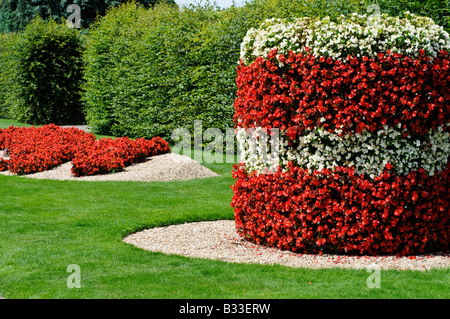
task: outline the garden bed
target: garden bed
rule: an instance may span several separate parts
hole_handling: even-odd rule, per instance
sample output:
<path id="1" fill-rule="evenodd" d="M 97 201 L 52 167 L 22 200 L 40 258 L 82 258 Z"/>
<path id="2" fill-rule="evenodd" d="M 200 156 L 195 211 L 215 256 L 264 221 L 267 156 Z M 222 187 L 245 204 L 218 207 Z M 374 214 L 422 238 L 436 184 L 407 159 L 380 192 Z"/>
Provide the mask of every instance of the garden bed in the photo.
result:
<path id="1" fill-rule="evenodd" d="M 187 156 L 171 154 L 169 144 L 164 140 L 158 137 L 147 140 L 143 138 L 132 140 L 125 137 L 113 139 L 107 138 L 96 140 L 94 135 L 74 127 L 64 128 L 52 124 L 41 127 L 33 127 L 27 128 L 11 127 L 0 131 L 0 171 L 5 175 L 21 175 L 41 179 L 103 181 L 160 181 L 183 180 L 214 176 L 218 175 Z"/>

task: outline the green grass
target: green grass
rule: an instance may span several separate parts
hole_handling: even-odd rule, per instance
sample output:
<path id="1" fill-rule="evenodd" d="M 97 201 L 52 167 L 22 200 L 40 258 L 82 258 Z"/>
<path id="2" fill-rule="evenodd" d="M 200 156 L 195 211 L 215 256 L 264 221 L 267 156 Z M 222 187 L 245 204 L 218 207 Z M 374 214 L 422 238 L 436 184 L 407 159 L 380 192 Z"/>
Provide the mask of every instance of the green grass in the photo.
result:
<path id="1" fill-rule="evenodd" d="M 0 127 L 1 129 L 6 128 L 10 126 L 26 126 L 28 127 L 32 125 L 30 125 L 18 122 L 13 120 L 5 119 L 0 119 Z"/>
<path id="2" fill-rule="evenodd" d="M 232 194 L 230 186 L 233 182 L 231 175 L 232 164 L 228 163 L 203 164 L 217 172 L 222 176 L 188 181 L 166 182 L 92 182 L 39 180 L 10 176 L 0 176 L 0 294 L 7 298 L 187 298 L 287 298 L 449 298 L 450 270 L 410 271 L 381 271 L 381 288 L 369 289 L 365 283 L 370 273 L 365 270 L 346 270 L 337 268 L 326 270 L 298 269 L 280 266 L 248 265 L 167 255 L 145 251 L 123 242 L 122 238 L 131 232 L 150 227 L 203 220 L 233 219 L 233 211 L 230 205 Z M 67 284 L 67 266 L 75 263 L 81 267 L 81 289 L 68 289 Z M 0 126 L 9 125 L 8 121 L 0 120 Z"/>

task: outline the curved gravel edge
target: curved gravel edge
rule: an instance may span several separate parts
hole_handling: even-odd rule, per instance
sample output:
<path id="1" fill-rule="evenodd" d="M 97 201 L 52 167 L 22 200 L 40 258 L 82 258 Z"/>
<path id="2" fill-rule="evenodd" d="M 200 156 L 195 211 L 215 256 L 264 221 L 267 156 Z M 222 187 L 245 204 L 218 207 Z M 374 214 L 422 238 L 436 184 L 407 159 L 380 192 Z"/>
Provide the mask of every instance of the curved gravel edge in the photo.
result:
<path id="1" fill-rule="evenodd" d="M 46 171 L 20 176 L 27 178 L 43 179 L 62 180 L 92 181 L 141 181 L 145 182 L 156 181 L 167 181 L 188 180 L 192 179 L 219 176 L 219 175 L 187 156 L 173 153 L 168 153 L 147 158 L 145 162 L 133 164 L 127 167 L 121 172 L 109 174 L 75 177 L 71 172 L 72 163 L 68 162 Z M 14 175 L 10 172 L 0 172 L 3 175 Z"/>
<path id="2" fill-rule="evenodd" d="M 439 268 L 450 268 L 450 257 L 449 253 L 402 257 L 390 256 L 354 256 L 332 255 L 325 254 L 321 255 L 299 254 L 254 244 L 244 240 L 236 233 L 234 220 L 222 220 L 218 221 L 197 222 L 153 228 L 134 233 L 124 238 L 122 241 L 148 251 L 199 258 L 218 260 L 236 263 L 277 264 L 295 268 L 300 267 L 319 269 L 320 268 L 331 268 L 338 267 L 350 269 L 365 269 L 370 266 L 376 266 L 384 270 L 392 269 L 399 270 L 425 270 Z"/>

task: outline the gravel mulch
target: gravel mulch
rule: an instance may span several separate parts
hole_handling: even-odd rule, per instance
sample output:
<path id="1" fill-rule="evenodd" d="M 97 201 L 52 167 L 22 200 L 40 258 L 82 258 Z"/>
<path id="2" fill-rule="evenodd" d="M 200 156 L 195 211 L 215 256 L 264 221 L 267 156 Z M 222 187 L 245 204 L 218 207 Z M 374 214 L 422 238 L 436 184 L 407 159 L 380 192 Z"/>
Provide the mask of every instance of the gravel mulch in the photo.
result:
<path id="1" fill-rule="evenodd" d="M 226 220 L 221 221 L 189 223 L 149 229 L 132 234 L 124 238 L 125 242 L 148 251 L 192 257 L 221 260 L 228 262 L 243 263 L 276 264 L 292 267 L 321 268 L 330 268 L 337 267 L 357 269 L 365 269 L 369 266 L 377 266 L 383 270 L 391 269 L 402 270 L 424 270 L 436 268 L 450 268 L 450 254 L 433 254 L 429 255 L 400 257 L 392 256 L 365 256 L 321 255 L 299 254 L 254 244 L 244 240 L 236 234 L 234 221 Z"/>
<path id="2" fill-rule="evenodd" d="M 92 132 L 92 128 L 90 126 L 86 125 L 61 125 L 61 127 L 66 128 L 71 128 L 69 127 L 76 128 L 82 130 L 86 132 Z"/>
<path id="3" fill-rule="evenodd" d="M 73 176 L 71 172 L 72 162 L 66 163 L 47 171 L 30 174 L 23 176 L 28 178 L 62 180 L 95 181 L 163 181 L 186 180 L 218 176 L 217 174 L 189 157 L 172 153 L 169 153 L 161 155 L 155 156 L 149 158 L 144 162 L 125 167 L 124 171 L 112 174 L 86 176 L 80 177 Z M 12 172 L 0 172 L 0 174 L 7 175 L 12 175 Z"/>

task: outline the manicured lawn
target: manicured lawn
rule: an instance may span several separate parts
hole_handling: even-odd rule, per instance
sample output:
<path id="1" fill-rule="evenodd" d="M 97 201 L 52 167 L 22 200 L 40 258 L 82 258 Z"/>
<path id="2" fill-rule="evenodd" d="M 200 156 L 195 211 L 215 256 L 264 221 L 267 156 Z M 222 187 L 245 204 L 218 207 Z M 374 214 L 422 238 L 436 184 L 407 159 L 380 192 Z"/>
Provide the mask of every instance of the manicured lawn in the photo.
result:
<path id="1" fill-rule="evenodd" d="M 131 232 L 149 227 L 204 220 L 233 219 L 233 211 L 230 205 L 232 194 L 230 186 L 233 182 L 231 175 L 232 164 L 228 163 L 203 164 L 218 172 L 222 176 L 198 180 L 171 182 L 88 182 L 37 180 L 19 177 L 0 176 L 0 294 L 7 298 L 282 298 L 449 298 L 450 270 L 414 271 L 381 271 L 381 288 L 369 289 L 365 283 L 370 274 L 364 270 L 347 270 L 339 269 L 325 270 L 295 269 L 279 266 L 248 265 L 181 257 L 148 252 L 122 242 L 122 238 Z M 68 289 L 67 284 L 67 266 L 75 263 L 81 267 L 81 289 Z M 7 127 L 11 121 L 0 120 L 0 127 Z"/>
<path id="2" fill-rule="evenodd" d="M 32 126 L 30 125 L 18 122 L 13 120 L 5 119 L 0 119 L 0 128 L 6 128 L 10 126 Z"/>

